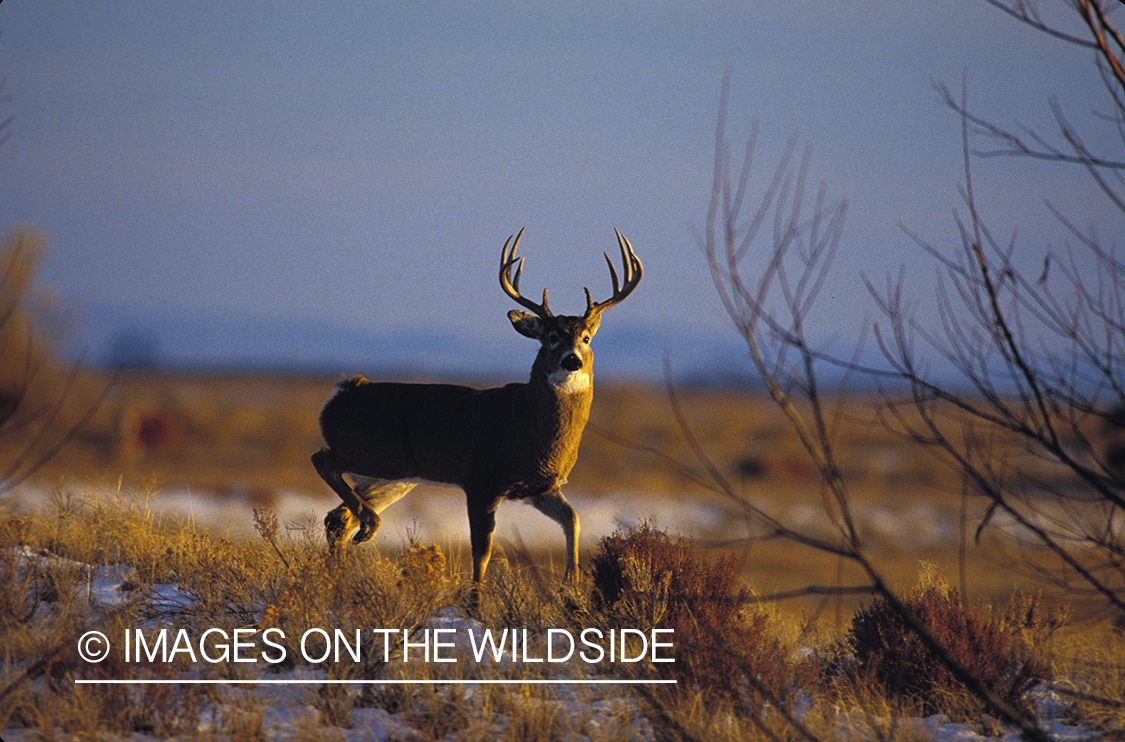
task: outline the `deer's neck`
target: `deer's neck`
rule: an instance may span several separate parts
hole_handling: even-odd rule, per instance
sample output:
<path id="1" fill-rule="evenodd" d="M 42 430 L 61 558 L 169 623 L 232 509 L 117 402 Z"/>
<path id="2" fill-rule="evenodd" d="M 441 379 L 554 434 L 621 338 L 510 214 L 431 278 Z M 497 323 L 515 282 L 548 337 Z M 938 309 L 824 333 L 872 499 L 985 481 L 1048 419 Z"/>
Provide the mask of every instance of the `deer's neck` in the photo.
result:
<path id="1" fill-rule="evenodd" d="M 545 465 L 565 478 L 574 464 L 582 433 L 588 419 L 593 397 L 592 380 L 588 373 L 583 375 L 585 383 L 553 383 L 546 373 L 534 373 L 524 389 L 524 406 L 528 414 L 524 430 L 539 451 Z"/>
<path id="2" fill-rule="evenodd" d="M 525 388 L 529 407 L 533 409 L 535 418 L 550 422 L 550 427 L 565 430 L 576 428 L 579 435 L 587 420 L 593 397 L 592 380 L 589 374 L 570 374 L 571 378 L 564 381 L 553 380 L 546 374 L 533 374 Z"/>

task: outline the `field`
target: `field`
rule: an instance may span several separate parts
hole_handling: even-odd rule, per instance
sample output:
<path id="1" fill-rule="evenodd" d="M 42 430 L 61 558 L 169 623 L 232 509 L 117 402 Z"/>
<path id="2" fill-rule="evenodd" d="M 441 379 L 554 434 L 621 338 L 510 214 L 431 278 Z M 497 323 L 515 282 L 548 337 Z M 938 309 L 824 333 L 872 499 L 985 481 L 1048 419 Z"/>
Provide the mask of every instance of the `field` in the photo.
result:
<path id="1" fill-rule="evenodd" d="M 458 490 L 421 488 L 386 511 L 380 534 L 339 561 L 325 555 L 320 519 L 337 502 L 307 461 L 320 444 L 315 419 L 334 379 L 263 376 L 122 374 L 80 433 L 3 501 L 0 710 L 5 739 L 173 737 L 188 739 L 622 739 L 866 738 L 923 739 L 1004 735 L 1003 726 L 959 690 L 939 689 L 924 697 L 881 691 L 872 677 L 849 673 L 855 611 L 879 604 L 874 597 L 823 590 L 861 583 L 863 576 L 834 556 L 765 535 L 713 478 L 788 525 L 816 535 L 831 535 L 820 477 L 774 404 L 758 395 L 728 390 L 678 390 L 689 437 L 664 389 L 601 385 L 567 494 L 582 519 L 582 576 L 577 585 L 561 584 L 562 532 L 533 509 L 511 502 L 499 510 L 496 555 L 480 616 L 466 616 L 468 556 L 463 497 Z M 884 427 L 876 400 L 853 396 L 834 400 L 834 438 L 864 539 L 878 567 L 893 588 L 984 617 L 1004 635 L 1005 664 L 1044 668 L 1042 679 L 1020 702 L 1057 734 L 1082 739 L 1120 733 L 1125 645 L 1088 602 L 1036 577 L 1041 558 L 995 533 L 973 539 L 984 504 L 964 496 L 960 474 Z M 538 663 L 550 634 L 674 627 L 676 664 L 643 661 Z M 395 634 L 363 634 L 362 660 L 309 661 L 298 642 L 308 630 L 409 631 L 407 642 L 437 640 L 436 629 L 447 629 L 449 664 L 418 660 Z M 75 685 L 74 679 L 316 680 L 314 685 Z M 72 651 L 79 637 L 93 627 L 111 637 L 116 649 L 104 664 L 83 663 Z M 208 662 L 191 652 L 215 651 L 243 628 L 256 663 Z M 473 655 L 487 630 L 532 637 L 491 658 Z M 465 679 L 554 683 L 373 685 L 323 683 L 363 679 L 440 681 Z M 613 597 L 603 568 L 611 556 L 624 565 L 627 598 Z M 576 685 L 575 679 L 678 680 L 678 685 Z M 116 640 L 131 630 L 146 637 L 129 664 Z M 155 647 L 162 629 L 173 656 L 137 663 L 139 653 Z M 75 396 L 95 395 L 109 380 L 85 377 Z M 27 438 L 6 436 L 4 461 L 18 456 Z M 697 588 L 676 588 L 677 575 L 696 575 Z"/>
<path id="2" fill-rule="evenodd" d="M 42 469 L 32 489 L 42 494 L 58 487 L 151 494 L 154 508 L 193 516 L 220 535 L 253 536 L 251 507 L 273 507 L 285 522 L 316 523 L 337 502 L 308 461 L 321 444 L 316 418 L 337 379 L 276 376 L 125 374 L 113 384 L 110 396 L 74 441 Z M 717 491 L 676 418 L 666 389 L 599 384 L 580 455 L 565 491 L 582 518 L 584 550 L 618 527 L 647 521 L 705 545 L 723 546 L 738 556 L 745 579 L 764 597 L 810 585 L 850 584 L 836 561 L 789 544 L 746 539 L 750 527 L 737 504 Z M 857 395 L 834 401 L 836 446 L 865 537 L 893 582 L 901 587 L 914 583 L 922 562 L 934 563 L 957 579 L 960 590 L 975 600 L 1005 600 L 1015 588 L 1048 589 L 1025 571 L 1007 543 L 974 542 L 973 531 L 985 504 L 962 496 L 961 473 L 882 425 L 880 401 Z M 766 396 L 732 390 L 679 390 L 676 396 L 692 436 L 734 491 L 786 523 L 816 533 L 829 533 L 830 525 L 823 512 L 821 478 L 786 420 Z M 402 545 L 409 531 L 422 540 L 451 544 L 468 537 L 461 492 L 451 488 L 422 488 L 389 510 L 375 547 Z M 510 503 L 499 510 L 498 543 L 561 553 L 562 539 L 558 527 L 529 508 Z M 0 440 L 7 461 L 16 456 L 24 439 L 12 435 Z M 858 604 L 854 601 L 833 613 L 837 620 Z M 98 389 L 109 380 L 89 380 L 90 389 Z"/>

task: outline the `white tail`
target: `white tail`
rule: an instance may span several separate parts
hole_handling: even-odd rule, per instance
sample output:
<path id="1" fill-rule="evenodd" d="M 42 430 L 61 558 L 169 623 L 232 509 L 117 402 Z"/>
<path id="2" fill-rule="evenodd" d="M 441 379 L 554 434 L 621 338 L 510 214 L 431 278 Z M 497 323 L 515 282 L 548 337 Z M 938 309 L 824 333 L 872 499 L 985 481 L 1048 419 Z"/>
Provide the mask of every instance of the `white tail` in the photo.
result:
<path id="1" fill-rule="evenodd" d="M 576 574 L 579 518 L 560 490 L 573 466 L 592 401 L 592 353 L 589 343 L 599 326 L 602 312 L 625 299 L 641 281 L 643 267 L 626 238 L 616 232 L 624 268 L 621 283 L 612 260 L 606 255 L 614 290 L 609 300 L 595 304 L 586 289 L 587 308 L 583 316 L 554 316 L 549 308 L 546 289 L 539 305 L 518 293 L 523 259 L 515 256 L 523 230 L 502 249 L 499 278 L 503 291 L 528 311 L 512 310 L 507 313 L 516 331 L 541 343 L 528 382 L 483 390 L 444 384 L 377 383 L 360 376 L 343 381 L 321 411 L 320 426 L 327 445 L 311 457 L 315 468 L 344 502 L 325 517 L 326 536 L 333 552 L 343 548 L 349 541 L 362 542 L 372 537 L 381 523 L 379 514 L 423 480 L 460 486 L 467 498 L 475 586 L 483 580 L 490 557 L 496 507 L 505 499 L 524 499 L 562 526 L 566 540 L 568 578 Z"/>

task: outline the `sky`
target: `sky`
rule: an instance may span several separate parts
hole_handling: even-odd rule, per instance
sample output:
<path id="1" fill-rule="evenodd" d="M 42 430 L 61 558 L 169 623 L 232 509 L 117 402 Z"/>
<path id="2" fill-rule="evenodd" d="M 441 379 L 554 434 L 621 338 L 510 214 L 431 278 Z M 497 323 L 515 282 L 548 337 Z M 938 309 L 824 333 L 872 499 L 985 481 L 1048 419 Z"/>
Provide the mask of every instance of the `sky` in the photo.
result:
<path id="1" fill-rule="evenodd" d="M 936 0 L 926 3 L 825 0 L 589 2 L 197 2 L 10 0 L 0 4 L 0 72 L 6 79 L 0 117 L 15 116 L 0 152 L 0 230 L 31 227 L 48 238 L 40 278 L 59 305 L 78 314 L 106 305 L 143 314 L 292 319 L 361 329 L 452 332 L 480 338 L 514 338 L 496 276 L 501 244 L 523 226 L 523 291 L 530 296 L 549 286 L 556 313 L 580 313 L 586 285 L 599 300 L 611 290 L 601 251 L 615 252 L 614 227 L 628 237 L 647 268 L 640 288 L 602 323 L 717 334 L 728 331 L 709 272 L 692 235 L 707 215 L 720 81 L 731 76 L 728 133 L 736 146 L 758 121 L 758 188 L 791 134 L 812 149 L 810 180 L 849 202 L 848 222 L 814 332 L 847 339 L 872 317 L 863 281 L 906 267 L 917 292 L 932 293 L 933 270 L 902 229 L 954 250 L 962 168 L 959 119 L 938 99 L 933 81 L 959 89 L 964 74 L 971 108 L 1004 124 L 1054 134 L 1048 101 L 1054 95 L 1096 147 L 1114 140 L 1089 112 L 1105 103 L 1091 55 L 1035 33 L 980 0 Z M 1079 170 L 1039 163 L 991 159 L 973 164 L 981 211 L 1000 235 L 1015 232 L 1029 266 L 1074 241 L 1044 207 L 1047 200 L 1079 223 L 1113 235 L 1121 220 Z M 1043 0 L 1044 15 L 1074 29 L 1065 3 Z"/>

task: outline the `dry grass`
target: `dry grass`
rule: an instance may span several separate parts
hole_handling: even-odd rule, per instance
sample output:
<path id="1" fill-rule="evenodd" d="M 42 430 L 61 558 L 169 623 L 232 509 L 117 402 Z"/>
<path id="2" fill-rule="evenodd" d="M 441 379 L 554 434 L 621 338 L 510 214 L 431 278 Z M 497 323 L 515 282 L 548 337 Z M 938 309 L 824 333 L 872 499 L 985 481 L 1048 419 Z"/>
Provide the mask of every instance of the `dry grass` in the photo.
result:
<path id="1" fill-rule="evenodd" d="M 904 739 L 929 738 L 917 718 L 933 710 L 860 674 L 839 671 L 855 660 L 839 632 L 758 602 L 734 576 L 733 565 L 648 526 L 604 539 L 593 570 L 572 587 L 539 569 L 500 560 L 486 590 L 481 629 L 527 629 L 538 640 L 531 653 L 542 655 L 544 630 L 631 625 L 675 627 L 675 664 L 564 664 L 402 662 L 397 648 L 388 663 L 372 641 L 360 661 L 313 665 L 301 659 L 295 638 L 315 627 L 433 627 L 440 616 L 455 616 L 467 593 L 465 572 L 437 546 L 408 542 L 397 554 L 355 549 L 341 560 L 327 557 L 316 533 L 281 529 L 268 511 L 258 512 L 259 540 L 231 542 L 155 514 L 146 502 L 109 496 L 59 497 L 48 511 L 3 521 L 0 537 L 0 728 L 41 739 L 125 737 L 262 740 L 276 733 L 275 713 L 286 708 L 299 738 L 318 739 L 330 731 L 365 730 L 374 724 L 397 739 L 623 740 L 632 739 L 798 739 L 835 737 L 845 730 Z M 1067 628 L 1026 599 L 990 611 L 1008 634 L 1013 659 L 1048 664 L 1069 720 L 1106 731 L 1125 729 L 1125 714 L 1119 704 L 1125 649 L 1118 631 Z M 101 664 L 87 664 L 76 655 L 76 638 L 93 627 L 115 637 L 136 626 L 154 633 L 160 626 L 283 629 L 289 661 L 271 666 L 193 662 L 180 655 L 167 662 L 125 663 L 118 652 Z M 278 696 L 253 686 L 75 685 L 75 678 L 210 678 L 297 677 L 414 679 L 575 677 L 679 678 L 676 686 L 606 686 L 320 685 Z M 108 604 L 90 592 L 90 565 L 127 569 L 122 600 Z M 29 562 L 27 554 L 51 554 L 57 560 Z M 979 731 L 990 731 L 984 716 L 971 720 Z"/>
<path id="2" fill-rule="evenodd" d="M 742 535 L 731 503 L 712 492 L 661 390 L 602 386 L 568 492 L 582 493 L 578 508 L 605 501 L 624 513 L 662 501 L 675 510 L 704 504 L 719 516 L 719 530 L 685 524 L 693 542 L 647 527 L 606 537 L 593 555 L 593 569 L 575 585 L 563 584 L 540 555 L 500 542 L 485 593 L 482 628 L 528 630 L 536 656 L 549 629 L 674 628 L 677 663 L 458 663 L 405 663 L 398 647 L 387 662 L 372 639 L 360 662 L 318 665 L 300 658 L 299 636 L 316 627 L 396 627 L 421 632 L 455 612 L 467 596 L 466 557 L 459 546 L 435 546 L 411 534 L 398 553 L 381 542 L 334 560 L 325 555 L 319 530 L 281 526 L 272 510 L 286 490 L 326 492 L 307 459 L 320 445 L 315 419 L 332 379 L 126 373 L 72 442 L 38 472 L 40 482 L 80 481 L 78 496 L 63 488 L 47 510 L 0 513 L 0 727 L 43 739 L 130 736 L 258 740 L 276 733 L 278 708 L 290 709 L 295 739 L 318 739 L 375 725 L 395 739 L 801 739 L 852 736 L 923 740 L 933 735 L 915 720 L 936 706 L 846 669 L 857 653 L 842 640 L 861 599 L 829 597 L 776 605 L 770 596 L 809 584 L 846 585 L 858 580 L 833 557 L 775 542 L 701 553 L 696 544 Z M 996 568 L 997 553 L 971 543 L 971 533 L 942 530 L 928 543 L 882 530 L 906 522 L 909 508 L 921 508 L 915 524 L 957 523 L 961 506 L 958 474 L 906 447 L 862 400 L 840 400 L 833 430 L 872 554 L 892 586 L 903 591 L 916 580 L 922 559 L 958 567 L 961 602 L 1000 622 L 1010 640 L 1001 660 L 1049 666 L 1063 714 L 1091 728 L 1119 733 L 1124 727 L 1125 647 L 1117 631 L 1052 625 L 1051 603 L 1008 602 L 1017 583 L 1033 594 L 1036 580 Z M 690 426 L 716 467 L 741 496 L 812 533 L 831 527 L 818 512 L 821 481 L 771 403 L 751 394 L 697 389 L 679 395 Z M 282 630 L 286 661 L 268 667 L 187 660 L 127 665 L 118 655 L 94 666 L 77 657 L 76 638 L 94 627 L 113 637 L 140 626 L 150 638 L 165 625 L 200 633 L 208 628 Z M 588 687 L 328 684 L 279 695 L 244 686 L 75 685 L 75 678 L 236 679 L 260 675 L 338 679 L 545 679 L 562 673 L 637 679 L 676 677 L 677 686 Z M 161 514 L 161 490 L 150 482 L 214 492 L 218 497 L 254 503 L 258 540 L 225 538 Z M 99 567 L 125 571 L 122 599 L 107 603 L 91 589 Z M 0 462 L 24 453 L 24 439 L 0 436 Z M 72 393 L 87 400 L 107 380 L 84 374 Z M 57 392 L 58 372 L 35 377 Z M 965 522 L 976 522 L 978 503 L 966 502 Z M 120 493 L 146 488 L 153 496 L 134 499 Z M 982 717 L 974 721 L 978 731 L 992 731 Z M 0 368 L 0 376 L 20 380 L 17 372 Z"/>
<path id="3" fill-rule="evenodd" d="M 105 488 L 122 482 L 128 490 L 189 490 L 219 503 L 234 502 L 281 508 L 288 492 L 323 494 L 327 510 L 333 497 L 307 460 L 321 444 L 316 424 L 318 412 L 335 380 L 327 378 L 186 375 L 129 372 L 115 382 L 107 399 L 71 443 L 39 472 L 41 487 L 64 481 Z M 1027 555 L 1004 553 L 1009 544 L 988 539 L 974 544 L 972 530 L 986 504 L 972 499 L 966 503 L 967 528 L 959 530 L 962 482 L 956 473 L 884 428 L 871 401 L 861 397 L 834 401 L 834 434 L 869 548 L 893 587 L 909 587 L 922 560 L 943 564 L 952 574 L 962 543 L 965 580 L 957 586 L 968 597 L 990 601 L 1004 599 L 1015 583 L 1029 592 L 1041 588 L 1037 575 L 996 569 L 997 562 L 1019 564 Z M 634 517 L 666 515 L 661 526 L 686 503 L 696 509 L 675 527 L 702 543 L 718 543 L 745 535 L 736 507 L 698 481 L 705 478 L 677 423 L 662 389 L 601 384 L 568 491 L 582 516 L 598 508 Z M 798 442 L 770 401 L 754 394 L 727 390 L 686 390 L 679 397 L 690 426 L 718 468 L 740 494 L 780 519 L 818 533 L 832 528 L 820 511 L 820 482 Z M 847 584 L 855 578 L 831 557 L 778 544 L 759 543 L 740 552 L 740 574 L 763 598 L 810 584 Z M 827 600 L 821 607 L 840 626 L 859 601 L 848 598 Z M 0 437 L 0 461 L 18 454 L 19 436 Z M 700 507 L 716 514 L 715 522 L 692 520 Z M 87 387 L 99 390 L 107 380 L 89 377 Z M 801 606 L 816 611 L 816 598 Z M 387 514 L 393 523 L 400 509 Z"/>

